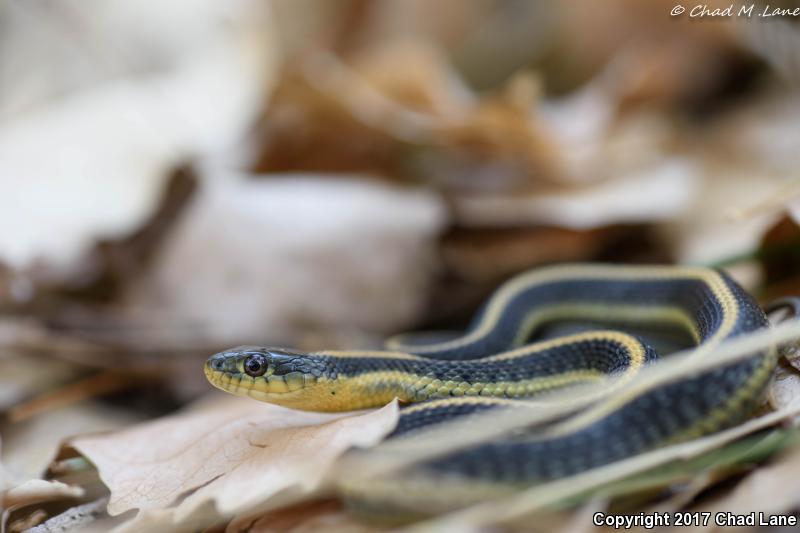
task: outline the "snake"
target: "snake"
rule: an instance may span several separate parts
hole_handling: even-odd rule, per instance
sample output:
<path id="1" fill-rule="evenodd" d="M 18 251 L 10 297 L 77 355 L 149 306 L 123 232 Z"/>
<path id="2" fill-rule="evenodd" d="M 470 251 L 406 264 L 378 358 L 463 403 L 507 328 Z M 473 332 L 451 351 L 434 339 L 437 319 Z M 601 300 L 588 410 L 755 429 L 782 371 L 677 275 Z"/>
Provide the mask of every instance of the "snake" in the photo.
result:
<path id="1" fill-rule="evenodd" d="M 354 506 L 368 513 L 424 514 L 462 507 L 486 498 L 486 494 L 502 494 L 574 475 L 668 445 L 697 438 L 737 424 L 756 409 L 778 359 L 776 349 L 769 346 L 746 357 L 673 381 L 647 386 L 621 388 L 661 356 L 655 345 L 690 346 L 688 361 L 698 360 L 723 341 L 768 327 L 767 317 L 751 295 L 722 270 L 692 266 L 571 264 L 543 267 L 519 274 L 501 285 L 485 302 L 462 334 L 410 334 L 390 338 L 382 350 L 328 350 L 309 352 L 269 346 L 240 346 L 210 356 L 203 369 L 210 384 L 227 392 L 296 409 L 316 411 L 344 411 L 380 407 L 396 399 L 401 403 L 399 421 L 389 439 L 401 438 L 492 409 L 514 409 L 552 390 L 593 384 L 618 389 L 617 393 L 589 404 L 574 415 L 541 428 L 524 427 L 505 435 L 423 459 L 383 480 L 343 483 L 342 490 Z"/>

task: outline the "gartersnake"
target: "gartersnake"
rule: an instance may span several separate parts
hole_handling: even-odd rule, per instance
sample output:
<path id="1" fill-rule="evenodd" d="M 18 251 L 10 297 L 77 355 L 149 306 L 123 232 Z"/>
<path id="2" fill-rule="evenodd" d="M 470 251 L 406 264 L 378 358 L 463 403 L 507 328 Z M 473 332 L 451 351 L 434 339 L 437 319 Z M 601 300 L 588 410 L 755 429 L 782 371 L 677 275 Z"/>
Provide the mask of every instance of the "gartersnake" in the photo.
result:
<path id="1" fill-rule="evenodd" d="M 520 275 L 500 287 L 486 303 L 464 335 L 438 342 L 419 343 L 420 337 L 399 337 L 387 343 L 387 351 L 326 351 L 305 353 L 279 348 L 239 347 L 212 356 L 205 365 L 206 378 L 221 390 L 298 409 L 332 411 L 382 406 L 396 397 L 404 403 L 424 402 L 403 408 L 395 436 L 485 409 L 511 405 L 544 390 L 615 377 L 614 385 L 631 380 L 642 366 L 657 357 L 647 340 L 681 333 L 696 348 L 691 357 L 698 357 L 723 340 L 768 326 L 766 316 L 752 298 L 723 272 L 699 267 L 572 265 L 543 268 Z M 628 389 L 547 428 L 546 432 L 526 431 L 427 460 L 400 474 L 395 488 L 362 486 L 350 491 L 370 509 L 390 508 L 411 511 L 422 501 L 436 499 L 436 506 L 446 508 L 465 504 L 472 486 L 520 487 L 577 473 L 665 445 L 710 433 L 738 422 L 755 406 L 776 362 L 775 350 L 770 349 L 689 378 L 649 388 Z M 412 485 L 420 475 L 462 480 L 461 484 Z M 581 327 L 563 336 L 554 336 L 565 323 Z"/>

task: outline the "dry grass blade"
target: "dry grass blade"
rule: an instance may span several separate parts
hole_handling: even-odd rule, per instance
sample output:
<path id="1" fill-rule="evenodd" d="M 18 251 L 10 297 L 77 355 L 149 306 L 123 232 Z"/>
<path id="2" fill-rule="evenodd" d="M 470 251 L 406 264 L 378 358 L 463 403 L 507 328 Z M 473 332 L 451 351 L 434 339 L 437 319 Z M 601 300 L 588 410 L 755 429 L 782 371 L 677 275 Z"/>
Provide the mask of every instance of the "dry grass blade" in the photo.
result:
<path id="1" fill-rule="evenodd" d="M 12 422 L 20 422 L 33 417 L 46 411 L 77 403 L 93 397 L 126 389 L 136 385 L 136 376 L 127 375 L 113 370 L 106 370 L 61 388 L 38 396 L 28 401 L 14 406 L 8 412 L 8 419 Z"/>

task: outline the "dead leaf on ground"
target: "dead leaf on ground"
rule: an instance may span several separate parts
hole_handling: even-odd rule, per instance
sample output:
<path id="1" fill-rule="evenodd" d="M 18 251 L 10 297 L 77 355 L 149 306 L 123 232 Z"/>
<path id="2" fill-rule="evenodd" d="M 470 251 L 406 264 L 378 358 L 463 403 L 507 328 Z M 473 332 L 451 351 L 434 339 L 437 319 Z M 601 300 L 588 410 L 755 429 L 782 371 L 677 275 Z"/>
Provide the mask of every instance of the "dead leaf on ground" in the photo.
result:
<path id="1" fill-rule="evenodd" d="M 403 189 L 369 182 L 354 176 L 310 176 L 274 175 L 268 180 L 248 180 L 237 174 L 237 179 L 220 180 L 201 189 L 171 234 L 149 275 L 128 286 L 123 304 L 128 322 L 128 345 L 162 348 L 166 346 L 204 348 L 265 341 L 295 346 L 302 334 L 340 334 L 344 329 L 388 333 L 408 326 L 418 315 L 436 267 L 435 238 L 446 223 L 446 214 L 440 200 L 428 191 Z"/>
<path id="2" fill-rule="evenodd" d="M 800 219 L 791 204 L 787 204 L 787 213 L 774 222 L 764 233 L 754 254 L 757 258 L 764 273 L 764 285 L 762 297 L 766 302 L 780 297 L 800 294 L 800 280 L 797 274 L 800 264 L 800 228 L 797 221 Z"/>
<path id="3" fill-rule="evenodd" d="M 106 533 L 111 530 L 117 521 L 109 517 L 105 512 L 107 497 L 102 498 L 70 508 L 59 514 L 39 523 L 34 527 L 14 530 L 10 531 L 23 531 L 29 533 Z M 29 520 L 33 519 L 35 515 L 30 515 Z"/>
<path id="4" fill-rule="evenodd" d="M 47 501 L 65 498 L 79 498 L 83 496 L 85 492 L 83 488 L 77 486 L 73 486 L 57 481 L 49 481 L 38 479 L 31 479 L 5 492 L 2 496 L 2 503 L 1 507 L 6 509 L 21 506 Z"/>
<path id="5" fill-rule="evenodd" d="M 312 502 L 270 512 L 254 518 L 236 518 L 226 527 L 226 533 L 271 533 L 284 532 L 299 533 L 319 531 L 346 531 L 352 533 L 373 533 L 381 530 L 356 521 L 343 507 L 341 503 L 336 500 L 325 500 Z"/>
<path id="6" fill-rule="evenodd" d="M 81 9 L 69 2 L 55 10 L 30 4 L 9 10 L 20 18 L 3 20 L 16 30 L 4 35 L 3 49 L 26 49 L 26 60 L 2 71 L 17 81 L 3 84 L 5 118 L 0 125 L 0 155 L 3 171 L 0 181 L 0 218 L 4 226 L 16 229 L 0 233 L 0 248 L 5 264 L 20 270 L 41 262 L 60 271 L 76 262 L 92 240 L 127 232 L 150 212 L 168 170 L 188 157 L 218 152 L 240 138 L 256 115 L 264 93 L 270 89 L 277 58 L 273 29 L 267 10 L 247 1 L 221 10 L 213 1 L 154 8 L 124 1 L 113 5 L 93 1 L 93 8 Z M 93 73 L 68 90 L 64 85 L 64 69 L 74 76 L 88 66 Z"/>
<path id="7" fill-rule="evenodd" d="M 719 512 L 730 512 L 739 515 L 762 512 L 766 515 L 790 513 L 797 508 L 800 503 L 800 480 L 797 473 L 800 468 L 800 449 L 795 445 L 772 462 L 754 471 L 738 484 L 730 493 L 713 501 L 707 505 L 691 509 L 689 511 L 710 512 L 712 516 Z M 712 523 L 707 530 L 717 530 Z"/>
<path id="8" fill-rule="evenodd" d="M 377 48 L 352 59 L 349 64 L 333 54 L 310 55 L 287 69 L 274 93 L 264 120 L 265 143 L 255 169 L 260 172 L 292 171 L 367 172 L 386 178 L 432 182 L 449 190 L 524 190 L 539 187 L 538 181 L 558 181 L 559 151 L 549 140 L 550 134 L 535 114 L 539 99 L 538 83 L 535 77 L 522 73 L 511 80 L 507 86 L 479 100 L 464 84 L 434 44 L 397 43 Z M 398 70 L 397 65 L 415 65 L 414 70 Z"/>
<path id="9" fill-rule="evenodd" d="M 0 410 L 4 411 L 26 399 L 49 390 L 53 390 L 74 379 L 80 375 L 81 369 L 63 361 L 52 358 L 25 355 L 12 349 L 5 349 L 0 358 Z M 2 320 L 0 324 L 0 342 L 7 346 L 16 344 L 22 345 L 29 340 L 18 334 L 25 329 L 26 324 L 13 320 Z M 8 331 L 9 335 L 4 335 Z"/>
<path id="10" fill-rule="evenodd" d="M 51 461 L 55 458 L 62 440 L 72 436 L 92 432 L 115 430 L 133 423 L 142 418 L 130 412 L 94 403 L 83 403 L 60 408 L 54 408 L 21 422 L 4 426 L 2 461 L 10 477 L 18 483 L 26 479 L 42 477 Z"/>
<path id="11" fill-rule="evenodd" d="M 556 262 L 574 262 L 595 260 L 605 252 L 629 243 L 636 243 L 636 258 L 645 257 L 653 262 L 653 256 L 662 261 L 666 261 L 655 248 L 652 237 L 640 226 L 618 225 L 585 230 L 574 230 L 560 227 L 504 228 L 470 229 L 457 228 L 446 234 L 441 241 L 442 254 L 445 267 L 460 278 L 474 284 L 491 282 L 491 289 L 502 280 L 516 273 L 539 265 Z"/>
<path id="12" fill-rule="evenodd" d="M 211 506 L 215 506 L 219 516 L 229 516 L 267 507 L 280 492 L 281 505 L 299 500 L 318 488 L 336 458 L 351 446 L 370 446 L 379 441 L 395 427 L 398 407 L 393 403 L 380 410 L 364 413 L 327 414 L 296 411 L 250 400 L 214 394 L 188 411 L 107 435 L 76 438 L 71 444 L 97 466 L 101 478 L 111 491 L 108 512 L 114 516 L 135 508 L 143 511 L 128 527 L 176 524 L 192 519 L 196 513 L 209 515 Z"/>
<path id="13" fill-rule="evenodd" d="M 44 522 L 47 518 L 47 513 L 41 509 L 37 509 L 24 518 L 12 521 L 8 525 L 8 531 L 11 533 L 17 533 L 23 531 L 30 533 L 37 533 L 39 532 L 27 532 L 28 530 Z"/>
<path id="14" fill-rule="evenodd" d="M 795 369 L 788 365 L 784 366 L 779 365 L 775 371 L 767 392 L 767 399 L 771 407 L 776 410 L 796 404 L 800 401 L 800 375 Z M 795 423 L 800 422 L 800 416 L 794 419 Z"/>
<path id="15" fill-rule="evenodd" d="M 494 227 L 546 224 L 575 229 L 593 228 L 618 223 L 650 222 L 673 219 L 683 213 L 697 187 L 696 170 L 689 160 L 673 158 L 654 166 L 638 170 L 611 181 L 601 182 L 576 190 L 567 189 L 543 194 L 489 197 L 483 196 L 464 196 L 457 199 L 455 205 L 456 219 L 465 226 Z"/>

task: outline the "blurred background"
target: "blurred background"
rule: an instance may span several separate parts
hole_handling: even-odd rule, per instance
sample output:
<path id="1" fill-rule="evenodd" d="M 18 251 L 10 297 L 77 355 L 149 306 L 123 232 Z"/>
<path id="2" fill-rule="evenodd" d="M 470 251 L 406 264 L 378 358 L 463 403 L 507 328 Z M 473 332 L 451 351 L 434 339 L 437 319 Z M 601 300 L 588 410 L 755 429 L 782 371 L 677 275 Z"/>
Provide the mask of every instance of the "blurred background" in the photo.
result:
<path id="1" fill-rule="evenodd" d="M 59 440 L 71 434 L 117 428 L 175 410 L 209 389 L 200 368 L 207 355 L 238 344 L 288 345 L 306 349 L 376 347 L 386 335 L 410 329 L 461 329 L 482 300 L 505 278 L 539 265 L 583 261 L 683 263 L 726 267 L 762 300 L 800 291 L 800 192 L 800 99 L 800 27 L 794 17 L 694 17 L 670 14 L 677 1 L 357 0 L 174 0 L 170 2 L 25 0 L 0 3 L 0 398 L 3 482 L 41 477 Z M 769 2 L 772 7 L 795 7 L 791 2 Z"/>

